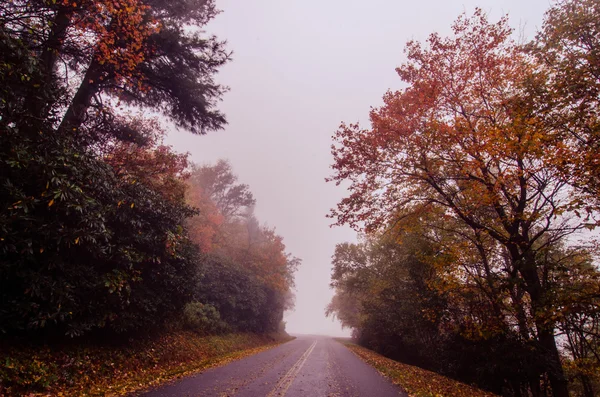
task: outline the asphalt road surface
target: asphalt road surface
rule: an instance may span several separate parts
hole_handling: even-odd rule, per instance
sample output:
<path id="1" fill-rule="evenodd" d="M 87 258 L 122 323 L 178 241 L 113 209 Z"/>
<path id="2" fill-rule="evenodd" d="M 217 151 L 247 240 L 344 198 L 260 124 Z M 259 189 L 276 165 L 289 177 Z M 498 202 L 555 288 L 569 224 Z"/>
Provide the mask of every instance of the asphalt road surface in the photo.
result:
<path id="1" fill-rule="evenodd" d="M 302 396 L 319 397 L 374 397 L 405 396 L 407 395 L 378 373 L 375 369 L 365 363 L 340 343 L 328 337 L 314 336 L 300 336 L 294 340 L 260 353 L 232 363 L 226 366 L 208 370 L 195 376 L 191 376 L 143 394 L 142 397 L 183 397 L 187 396 L 244 397 L 298 397 Z"/>

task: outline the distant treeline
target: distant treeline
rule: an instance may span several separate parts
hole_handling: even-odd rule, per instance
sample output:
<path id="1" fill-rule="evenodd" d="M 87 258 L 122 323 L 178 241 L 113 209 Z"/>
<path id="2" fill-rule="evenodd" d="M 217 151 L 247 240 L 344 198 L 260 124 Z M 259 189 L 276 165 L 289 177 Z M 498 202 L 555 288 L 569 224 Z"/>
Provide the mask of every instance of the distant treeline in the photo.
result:
<path id="1" fill-rule="evenodd" d="M 385 94 L 383 107 L 371 111 L 371 127 L 343 124 L 335 137 L 332 181 L 349 186 L 349 194 L 330 214 L 339 224 L 351 225 L 362 232 L 359 244 L 338 244 L 333 259 L 332 285 L 337 292 L 326 311 L 351 328 L 360 343 L 393 358 L 430 369 L 505 396 L 597 396 L 600 392 L 600 274 L 597 263 L 600 202 L 600 0 L 566 0 L 556 2 L 546 15 L 542 28 L 531 43 L 516 43 L 506 17 L 492 24 L 482 10 L 457 18 L 450 38 L 432 34 L 425 44 L 409 42 L 406 49 L 407 62 L 396 70 L 407 88 Z"/>
<path id="2" fill-rule="evenodd" d="M 239 183 L 227 162 L 201 167 L 188 165 L 187 157 L 162 144 L 164 133 L 159 122 L 139 115 L 152 111 L 177 126 L 198 134 L 222 128 L 226 118 L 214 107 L 225 89 L 213 81 L 214 74 L 230 57 L 222 41 L 202 33 L 202 27 L 217 14 L 212 1 L 94 0 L 47 1 L 19 0 L 0 3 L 0 336 L 60 337 L 92 334 L 139 333 L 175 324 L 208 333 L 232 330 L 270 332 L 281 330 L 283 311 L 292 305 L 293 272 L 300 261 L 286 253 L 282 240 L 273 230 L 259 224 L 253 214 L 254 198 L 246 185 Z"/>

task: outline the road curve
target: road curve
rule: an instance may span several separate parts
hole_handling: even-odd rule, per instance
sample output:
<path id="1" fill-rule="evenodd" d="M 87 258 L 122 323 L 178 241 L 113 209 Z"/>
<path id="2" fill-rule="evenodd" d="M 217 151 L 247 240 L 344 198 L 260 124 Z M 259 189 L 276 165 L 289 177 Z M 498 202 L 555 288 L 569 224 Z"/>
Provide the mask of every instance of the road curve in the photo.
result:
<path id="1" fill-rule="evenodd" d="M 214 368 L 142 394 L 143 397 L 263 397 L 298 397 L 302 396 L 319 397 L 373 397 L 408 396 L 383 377 L 373 368 L 366 364 L 340 343 L 328 337 L 316 336 L 300 336 L 294 340 L 271 349 L 235 362 L 223 367 Z"/>

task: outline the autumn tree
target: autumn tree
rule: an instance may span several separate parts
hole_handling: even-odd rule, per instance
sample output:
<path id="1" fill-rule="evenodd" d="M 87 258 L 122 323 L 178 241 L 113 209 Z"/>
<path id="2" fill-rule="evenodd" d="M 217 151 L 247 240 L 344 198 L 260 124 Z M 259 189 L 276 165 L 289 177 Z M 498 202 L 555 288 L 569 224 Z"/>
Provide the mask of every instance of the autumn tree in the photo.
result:
<path id="1" fill-rule="evenodd" d="M 238 263 L 242 264 L 263 280 L 282 290 L 286 290 L 292 286 L 293 280 L 289 278 L 288 262 L 295 262 L 286 255 L 282 237 L 276 234 L 275 230 L 261 225 L 254 215 L 253 210 L 256 201 L 248 186 L 238 182 L 238 178 L 227 161 L 219 160 L 215 165 L 193 166 L 189 180 L 190 192 L 190 203 L 209 201 L 220 218 L 218 227 L 213 221 L 213 231 L 209 232 L 214 240 L 212 246 L 214 251 L 234 259 Z"/>
<path id="2" fill-rule="evenodd" d="M 164 133 L 157 121 L 134 118 L 130 120 L 122 120 L 119 124 L 128 129 L 134 131 L 136 135 L 146 137 L 141 143 L 116 141 L 105 149 L 104 160 L 111 165 L 116 176 L 126 184 L 143 183 L 153 188 L 166 198 L 175 202 L 181 202 L 184 198 L 186 187 L 185 182 L 189 175 L 187 154 L 180 154 L 173 152 L 172 148 L 162 143 Z"/>
<path id="3" fill-rule="evenodd" d="M 198 246 L 202 252 L 207 253 L 211 252 L 216 248 L 219 241 L 221 240 L 224 218 L 213 201 L 206 195 L 202 189 L 193 184 L 188 184 L 186 191 L 186 201 L 197 209 L 197 213 L 186 221 L 186 226 L 192 239 Z"/>
<path id="4" fill-rule="evenodd" d="M 598 111 L 600 94 L 600 65 L 598 61 L 598 51 L 600 51 L 600 2 L 596 0 L 573 1 L 569 0 L 557 1 L 546 13 L 543 25 L 535 40 L 528 45 L 528 49 L 538 62 L 538 67 L 529 84 L 529 88 L 537 97 L 537 108 L 545 123 L 552 140 L 547 141 L 548 161 L 562 171 L 563 177 L 582 191 L 586 193 L 597 203 L 599 195 L 598 181 L 600 176 L 598 167 L 599 125 Z"/>
<path id="5" fill-rule="evenodd" d="M 76 74 L 79 84 L 73 97 L 62 103 L 49 98 L 42 98 L 32 94 L 28 101 L 35 117 L 43 117 L 52 109 L 67 109 L 59 124 L 63 133 L 76 131 L 84 123 L 111 123 L 114 110 L 106 99 L 112 96 L 135 106 L 148 107 L 163 112 L 180 126 L 198 133 L 220 128 L 225 122 L 223 115 L 214 107 L 224 89 L 212 80 L 216 70 L 228 60 L 229 56 L 222 43 L 214 37 L 203 37 L 200 29 L 217 14 L 212 1 L 153 1 L 131 0 L 115 1 L 92 0 L 48 2 L 32 0 L 3 3 L 0 14 L 5 33 L 26 44 L 36 55 L 42 72 L 36 84 L 40 87 L 57 82 L 66 87 Z"/>
<path id="6" fill-rule="evenodd" d="M 435 357 L 440 358 L 438 325 L 444 314 L 445 308 L 435 291 L 427 287 L 427 283 L 433 281 L 434 273 L 431 266 L 419 260 L 420 251 L 417 247 L 426 248 L 416 234 L 403 236 L 400 241 L 397 236 L 383 235 L 363 237 L 358 244 L 343 243 L 337 245 L 332 260 L 333 269 L 331 286 L 335 289 L 336 293 L 326 310 L 326 314 L 336 316 L 345 327 L 351 328 L 356 339 L 370 348 L 394 358 L 410 363 L 428 367 L 440 370 L 439 366 L 431 367 Z"/>
<path id="7" fill-rule="evenodd" d="M 258 332 L 275 332 L 282 321 L 284 311 L 293 308 L 294 272 L 301 261 L 287 253 L 282 237 L 276 234 L 275 230 L 261 225 L 253 213 L 255 201 L 248 185 L 240 183 L 228 162 L 221 160 L 213 165 L 193 166 L 188 180 L 187 203 L 199 209 L 198 214 L 187 221 L 190 236 L 206 255 L 206 260 L 199 264 L 200 277 L 195 296 L 198 301 L 214 305 L 231 328 Z"/>
<path id="8" fill-rule="evenodd" d="M 176 154 L 160 143 L 161 133 L 153 124 L 123 116 L 114 123 L 96 125 L 84 139 L 77 133 L 62 134 L 57 128 L 64 115 L 59 107 L 37 107 L 37 103 L 52 104 L 67 103 L 69 95 L 59 77 L 48 75 L 32 46 L 36 43 L 21 36 L 44 31 L 7 32 L 12 26 L 3 25 L 0 34 L 0 78 L 2 82 L 0 113 L 0 173 L 2 180 L 0 187 L 0 250 L 2 303 L 0 313 L 3 334 L 9 336 L 25 332 L 31 335 L 80 335 L 102 328 L 116 332 L 140 330 L 175 316 L 190 297 L 195 281 L 196 249 L 187 237 L 183 221 L 195 212 L 185 204 L 183 196 L 186 156 Z M 119 139 L 132 135 L 138 139 Z M 17 21 L 32 22 L 26 17 Z M 26 4 L 14 2 L 15 7 Z"/>
<path id="9" fill-rule="evenodd" d="M 209 252 L 215 250 L 227 240 L 231 240 L 231 234 L 237 221 L 250 214 L 255 203 L 255 199 L 246 184 L 240 184 L 229 163 L 220 159 L 215 165 L 193 166 L 187 184 L 187 201 L 199 209 L 199 213 L 188 221 L 188 227 L 194 236 L 194 240 L 199 244 L 204 252 Z"/>
<path id="10" fill-rule="evenodd" d="M 550 282 L 555 285 L 553 298 L 559 310 L 553 314 L 558 318 L 558 328 L 563 336 L 563 346 L 567 354 L 566 367 L 571 380 L 579 394 L 585 397 L 596 396 L 600 388 L 600 272 L 594 264 L 592 254 L 588 251 L 579 249 L 575 247 L 556 247 L 547 253 L 546 259 Z"/>
<path id="11" fill-rule="evenodd" d="M 215 165 L 209 166 L 195 166 L 191 174 L 190 183 L 203 191 L 205 195 L 213 201 L 222 215 L 229 220 L 249 213 L 256 202 L 247 184 L 238 183 L 238 177 L 235 175 L 229 162 L 224 160 L 219 160 Z"/>
<path id="12" fill-rule="evenodd" d="M 361 237 L 358 243 L 337 244 L 332 260 L 332 284 L 336 293 L 327 309 L 327 314 L 336 316 L 345 327 L 351 328 L 358 342 L 391 358 L 432 370 L 501 395 L 512 396 L 543 395 L 548 385 L 540 385 L 539 379 L 545 369 L 534 340 L 522 332 L 528 332 L 533 321 L 515 286 L 521 283 L 499 273 L 495 275 L 494 287 L 498 296 L 494 297 L 490 286 L 485 286 L 487 279 L 480 259 L 468 252 L 474 250 L 454 233 L 445 233 L 444 220 L 433 212 L 408 216 L 397 222 L 384 233 L 374 233 Z M 590 319 L 595 310 L 575 310 L 573 306 L 586 304 L 597 283 L 590 277 L 584 294 L 573 294 L 582 287 L 573 281 L 580 265 L 564 266 L 571 260 L 585 260 L 587 254 L 579 249 L 566 250 L 554 246 L 544 254 L 546 281 L 552 285 L 554 304 L 564 315 Z M 586 377 L 594 367 L 582 365 L 588 358 L 575 362 L 564 356 L 569 377 Z M 520 322 L 518 308 L 524 309 L 524 325 Z M 563 321 L 559 319 L 557 329 L 563 333 Z M 586 275 L 592 275 L 583 263 Z M 545 315 L 558 316 L 556 311 Z M 498 309 L 493 304 L 502 304 Z M 494 266 L 500 265 L 493 259 Z"/>
<path id="13" fill-rule="evenodd" d="M 369 231 L 385 228 L 399 214 L 409 214 L 432 209 L 468 230 L 467 244 L 474 245 L 473 237 L 493 241 L 499 254 L 506 257 L 505 276 L 521 277 L 524 291 L 531 306 L 534 326 L 530 329 L 543 357 L 544 370 L 549 376 L 554 396 L 568 396 L 567 385 L 555 338 L 556 321 L 545 314 L 554 310 L 548 298 L 551 292 L 544 280 L 543 265 L 539 255 L 545 248 L 586 227 L 592 227 L 593 221 L 576 217 L 578 200 L 558 171 L 545 163 L 546 126 L 537 111 L 534 97 L 523 87 L 535 68 L 512 38 L 506 17 L 493 25 L 479 9 L 472 18 L 461 16 L 453 26 L 454 35 L 445 39 L 434 33 L 424 46 L 417 42 L 409 42 L 406 49 L 407 62 L 396 70 L 408 87 L 402 91 L 386 93 L 382 107 L 371 112 L 372 129 L 364 129 L 357 125 L 342 125 L 334 138 L 336 144 L 332 147 L 334 176 L 330 179 L 338 183 L 350 182 L 350 193 L 331 214 L 339 224 L 346 224 Z"/>
<path id="14" fill-rule="evenodd" d="M 278 331 L 285 310 L 292 306 L 293 271 L 300 261 L 286 253 L 282 238 L 269 228 L 260 226 L 251 212 L 255 201 L 246 184 L 239 184 L 228 162 L 189 169 L 186 154 L 178 154 L 162 143 L 164 132 L 156 121 L 130 115 L 138 110 L 158 112 L 175 125 L 200 134 L 223 127 L 226 118 L 215 107 L 225 89 L 214 81 L 214 74 L 230 58 L 223 42 L 201 30 L 217 13 L 214 1 L 94 0 L 57 1 L 19 0 L 0 3 L 0 128 L 0 204 L 0 295 L 0 332 L 10 336 L 22 332 L 78 336 L 101 328 L 117 332 L 139 332 L 188 315 L 186 323 L 199 325 L 193 315 L 206 312 L 212 317 L 211 332 L 228 329 L 261 332 Z"/>
<path id="15" fill-rule="evenodd" d="M 101 328 L 115 332 L 138 330 L 176 315 L 190 296 L 194 285 L 195 249 L 186 237 L 182 222 L 194 212 L 183 201 L 182 191 L 177 192 L 178 180 L 185 165 L 185 157 L 174 154 L 167 148 L 150 139 L 146 146 L 116 146 L 106 149 L 101 156 L 95 151 L 82 145 L 76 136 L 57 134 L 54 127 L 59 115 L 41 120 L 31 116 L 29 103 L 22 99 L 35 94 L 55 98 L 63 94 L 58 84 L 40 89 L 36 82 L 42 73 L 36 60 L 24 44 L 5 35 L 0 40 L 3 60 L 0 64 L 0 78 L 3 82 L 1 114 L 0 155 L 0 203 L 0 291 L 1 296 L 0 315 L 2 333 L 6 336 L 27 333 L 31 335 L 81 335 Z M 137 122 L 139 136 L 146 134 L 144 125 Z M 36 137 L 23 132 L 35 127 Z"/>

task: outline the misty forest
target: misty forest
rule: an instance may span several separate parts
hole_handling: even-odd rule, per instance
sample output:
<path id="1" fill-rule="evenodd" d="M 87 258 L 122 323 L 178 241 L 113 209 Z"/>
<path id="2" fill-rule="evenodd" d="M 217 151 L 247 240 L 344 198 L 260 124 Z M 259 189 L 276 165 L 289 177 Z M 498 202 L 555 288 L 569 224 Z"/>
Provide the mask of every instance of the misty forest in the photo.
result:
<path id="1" fill-rule="evenodd" d="M 338 187 L 338 204 L 327 213 L 318 213 L 333 227 L 351 227 L 357 239 L 330 247 L 331 265 L 331 301 L 313 309 L 341 323 L 352 337 L 309 340 L 287 329 L 285 318 L 299 298 L 294 275 L 304 266 L 298 252 L 291 252 L 274 224 L 261 220 L 256 209 L 262 204 L 228 159 L 198 163 L 166 142 L 168 134 L 224 134 L 229 116 L 220 109 L 220 100 L 237 87 L 221 84 L 217 72 L 236 59 L 226 40 L 208 32 L 207 27 L 221 12 L 216 0 L 8 0 L 0 3 L 0 396 L 121 396 L 159 390 L 165 382 L 251 360 L 248 368 L 259 368 L 261 355 L 281 352 L 281 378 L 263 382 L 270 390 L 250 389 L 254 378 L 245 375 L 226 393 L 197 395 L 281 396 L 352 395 L 388 396 L 383 392 L 350 394 L 341 382 L 327 381 L 343 372 L 360 384 L 366 368 L 321 370 L 311 357 L 348 354 L 376 368 L 398 395 L 420 397 L 457 396 L 558 397 L 600 395 L 600 272 L 598 261 L 600 214 L 600 0 L 558 0 L 550 3 L 534 36 L 524 40 L 512 26 L 510 14 L 494 19 L 483 7 L 453 15 L 454 23 L 423 40 L 408 40 L 396 72 L 402 88 L 384 93 L 382 103 L 373 103 L 367 121 L 344 120 L 332 138 L 325 187 Z M 315 390 L 294 386 L 312 370 Z M 265 368 L 279 360 L 265 359 Z"/>

